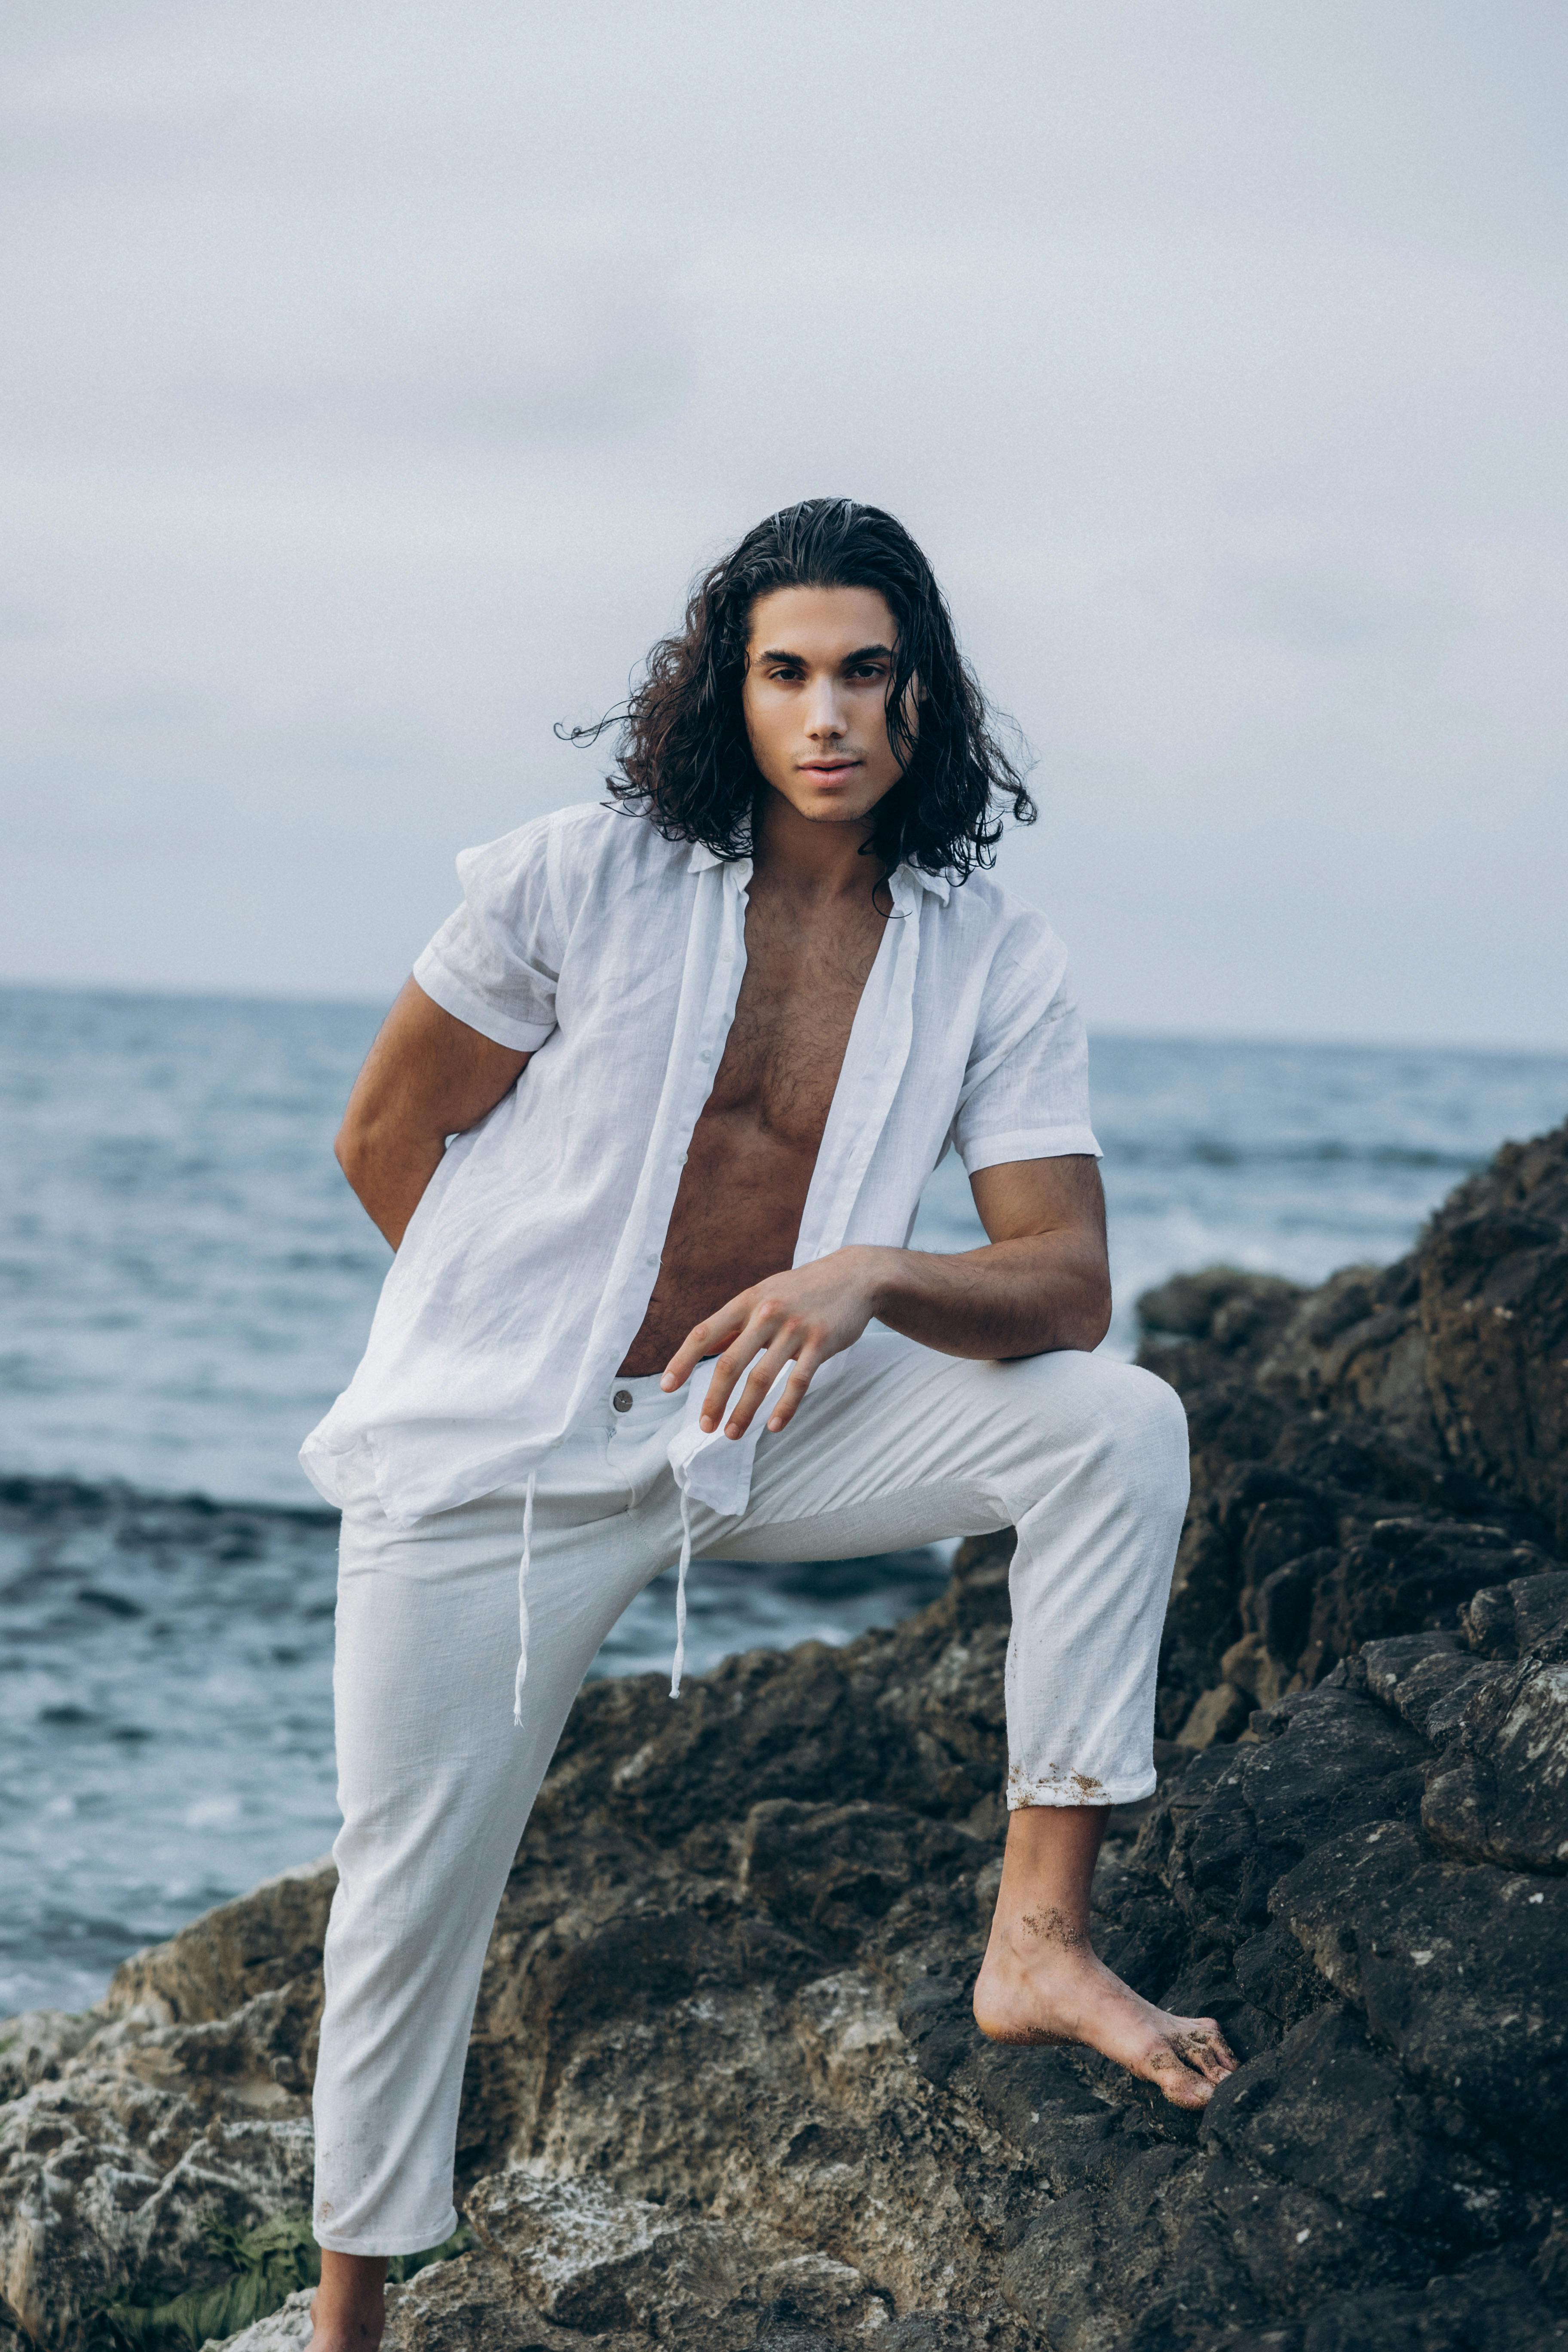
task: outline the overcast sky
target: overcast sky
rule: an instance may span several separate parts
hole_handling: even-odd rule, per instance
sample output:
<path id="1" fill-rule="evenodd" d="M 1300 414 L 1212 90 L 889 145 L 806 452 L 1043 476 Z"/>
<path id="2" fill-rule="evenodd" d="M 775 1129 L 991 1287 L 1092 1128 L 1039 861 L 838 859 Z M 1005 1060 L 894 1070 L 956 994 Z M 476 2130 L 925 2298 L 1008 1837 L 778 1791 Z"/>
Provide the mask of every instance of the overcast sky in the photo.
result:
<path id="1" fill-rule="evenodd" d="M 452 854 L 554 803 L 599 795 L 603 764 L 550 733 L 613 702 L 699 564 L 782 501 L 831 492 L 889 505 L 927 546 L 985 683 L 1033 744 L 1043 821 L 1004 850 L 1003 872 L 1069 940 L 1090 1017 L 1125 1029 L 1568 1045 L 1563 144 L 1568 16 L 1558 0 L 1311 0 L 726 5 L 109 5 L 19 0 L 0 32 L 0 409 L 5 431 L 0 974 L 68 982 L 384 997 L 456 898 Z"/>

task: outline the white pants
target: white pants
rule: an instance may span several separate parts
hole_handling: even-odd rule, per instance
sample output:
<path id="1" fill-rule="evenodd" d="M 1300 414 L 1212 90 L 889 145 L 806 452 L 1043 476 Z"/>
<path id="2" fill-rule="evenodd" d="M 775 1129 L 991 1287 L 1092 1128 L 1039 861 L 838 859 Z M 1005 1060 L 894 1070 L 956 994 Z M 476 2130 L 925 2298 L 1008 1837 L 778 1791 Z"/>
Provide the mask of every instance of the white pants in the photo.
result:
<path id="1" fill-rule="evenodd" d="M 326 2001 L 316 2083 L 316 2236 L 323 2247 L 369 2255 L 423 2251 L 453 2231 L 452 2171 L 459 2095 L 473 2010 L 493 1920 L 531 1807 L 583 1677 L 606 1634 L 640 1589 L 674 1560 L 680 1542 L 679 1498 L 665 1450 L 683 1404 L 650 1379 L 616 1381 L 603 1400 L 603 1421 L 548 1457 L 536 1482 L 528 1588 L 529 1655 L 520 1725 L 512 1717 L 524 1495 L 514 1487 L 395 1530 L 370 1492 L 348 1499 L 342 1537 L 334 1686 L 342 1830 L 334 1848 L 340 1876 L 325 1946 Z M 1186 1422 L 1174 1391 L 1152 1374 L 1102 1357 L 1063 1351 L 1001 1364 L 957 1360 L 877 1329 L 858 1343 L 830 1397 L 809 1394 L 788 1431 L 761 1438 L 747 1510 L 737 1519 L 692 1507 L 693 1556 L 757 1562 L 864 1556 L 1016 1525 L 1006 1677 L 1010 1806 L 1121 1804 L 1150 1793 L 1156 1657 L 1187 1487 Z"/>

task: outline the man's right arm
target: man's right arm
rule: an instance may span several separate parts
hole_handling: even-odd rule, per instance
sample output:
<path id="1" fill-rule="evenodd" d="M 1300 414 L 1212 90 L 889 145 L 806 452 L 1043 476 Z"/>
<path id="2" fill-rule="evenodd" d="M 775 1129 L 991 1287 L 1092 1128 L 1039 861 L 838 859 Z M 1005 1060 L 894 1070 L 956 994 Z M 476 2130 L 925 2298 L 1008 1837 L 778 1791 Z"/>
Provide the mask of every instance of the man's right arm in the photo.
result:
<path id="1" fill-rule="evenodd" d="M 437 1005 L 410 978 L 395 1003 L 353 1086 L 335 1146 L 335 1154 L 353 1190 L 395 1251 L 399 1246 L 411 1217 L 443 1156 L 447 1138 L 477 1125 L 513 1086 L 531 1056 L 491 1040 Z"/>

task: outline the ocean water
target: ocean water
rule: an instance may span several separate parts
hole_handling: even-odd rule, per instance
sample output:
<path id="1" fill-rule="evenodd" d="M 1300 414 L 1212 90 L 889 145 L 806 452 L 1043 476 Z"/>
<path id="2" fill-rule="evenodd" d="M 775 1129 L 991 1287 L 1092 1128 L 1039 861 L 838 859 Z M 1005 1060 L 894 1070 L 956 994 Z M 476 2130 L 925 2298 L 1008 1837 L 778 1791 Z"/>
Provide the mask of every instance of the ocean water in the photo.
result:
<path id="1" fill-rule="evenodd" d="M 379 1017 L 374 1008 L 0 990 L 0 2011 L 89 2001 L 123 1954 L 276 1869 L 324 1849 L 333 1833 L 330 1683 L 334 1532 L 294 1462 L 300 1439 L 353 1371 L 388 1257 L 330 1155 L 336 1118 Z M 1095 1120 L 1105 1152 L 1118 1315 L 1108 1347 L 1131 1353 L 1137 1292 L 1173 1270 L 1220 1259 L 1312 1282 L 1350 1260 L 1385 1262 L 1407 1248 L 1426 1213 L 1507 1137 L 1535 1133 L 1568 1113 L 1568 1059 L 1414 1048 L 1279 1046 L 1102 1036 L 1093 1046 Z M 763 1569 L 706 1564 L 695 1580 L 689 1649 L 694 1672 L 737 1648 L 851 1634 L 909 1612 L 940 1589 L 946 1559 L 929 1550 L 883 1559 Z M 595 1671 L 621 1673 L 664 1666 L 671 1640 L 671 1580 L 660 1579 L 621 1621 Z M 961 1170 L 950 1161 L 931 1180 L 916 1242 L 948 1249 L 981 1239 Z"/>

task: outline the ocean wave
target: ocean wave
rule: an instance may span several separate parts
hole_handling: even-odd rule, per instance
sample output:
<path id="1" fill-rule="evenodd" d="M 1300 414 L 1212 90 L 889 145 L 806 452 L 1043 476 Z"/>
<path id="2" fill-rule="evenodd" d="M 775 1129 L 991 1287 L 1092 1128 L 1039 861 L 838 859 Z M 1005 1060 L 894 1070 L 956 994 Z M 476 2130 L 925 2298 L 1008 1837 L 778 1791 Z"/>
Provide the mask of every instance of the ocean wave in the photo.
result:
<path id="1" fill-rule="evenodd" d="M 1483 1156 L 1431 1147 L 1389 1141 L 1360 1145 L 1337 1139 L 1247 1143 L 1205 1135 L 1166 1137 L 1122 1133 L 1101 1123 L 1099 1133 L 1111 1167 L 1194 1167 L 1212 1170 L 1341 1168 L 1387 1171 L 1405 1170 L 1462 1178 L 1487 1164 Z"/>
<path id="2" fill-rule="evenodd" d="M 89 1527 L 120 1522 L 115 1540 L 129 1545 L 135 1539 L 128 1531 L 140 1522 L 148 1537 L 202 1541 L 253 1525 L 259 1528 L 336 1528 L 340 1514 L 324 1506 L 308 1507 L 213 1497 L 200 1491 L 162 1493 L 117 1480 L 91 1481 L 66 1475 L 11 1472 L 0 1474 L 0 1525 L 38 1527 L 68 1521 Z"/>

